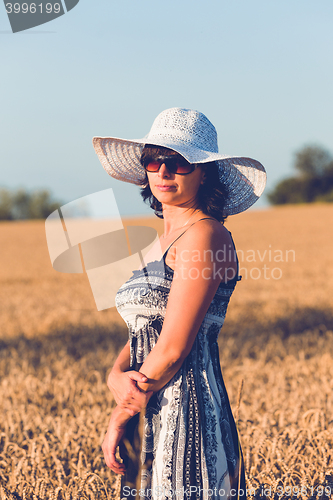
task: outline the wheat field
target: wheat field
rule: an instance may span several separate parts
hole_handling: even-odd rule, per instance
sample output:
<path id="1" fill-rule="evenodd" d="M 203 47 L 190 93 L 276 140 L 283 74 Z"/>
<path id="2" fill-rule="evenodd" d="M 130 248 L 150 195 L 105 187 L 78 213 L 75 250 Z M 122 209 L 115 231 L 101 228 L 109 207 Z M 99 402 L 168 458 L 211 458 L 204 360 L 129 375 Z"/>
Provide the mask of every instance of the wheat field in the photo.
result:
<path id="1" fill-rule="evenodd" d="M 318 204 L 281 207 L 247 212 L 227 219 L 226 226 L 232 233 L 239 254 L 242 280 L 236 287 L 219 340 L 222 370 L 233 410 L 237 420 L 244 455 L 249 499 L 327 499 L 333 497 L 333 272 L 333 204 Z M 0 499 L 17 500 L 119 499 L 119 479 L 104 464 L 101 444 L 114 403 L 106 385 L 107 374 L 127 337 L 126 327 L 114 309 L 97 312 L 86 274 L 62 274 L 52 270 L 45 239 L 44 222 L 1 222 L 0 299 L 1 318 L 0 353 L 1 390 Z M 147 224 L 162 232 L 161 220 L 127 220 L 125 224 Z"/>

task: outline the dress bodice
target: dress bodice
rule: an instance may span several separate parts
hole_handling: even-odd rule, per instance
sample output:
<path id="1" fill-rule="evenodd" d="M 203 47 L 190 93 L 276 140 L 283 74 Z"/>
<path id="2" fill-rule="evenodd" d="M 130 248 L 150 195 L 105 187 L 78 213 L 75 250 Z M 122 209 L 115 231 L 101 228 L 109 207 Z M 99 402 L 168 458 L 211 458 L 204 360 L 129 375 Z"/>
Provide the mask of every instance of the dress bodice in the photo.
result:
<path id="1" fill-rule="evenodd" d="M 143 269 L 134 271 L 132 276 L 118 291 L 116 297 L 116 308 L 128 326 L 131 349 L 131 365 L 135 361 L 141 364 L 155 344 L 162 327 L 166 311 L 169 294 L 175 272 L 165 263 L 166 251 L 161 260 L 148 263 Z M 238 276 L 226 283 L 222 280 L 209 307 L 201 327 L 202 334 L 208 333 L 210 326 L 214 324 L 214 330 L 218 333 L 223 324 L 229 301 L 235 287 Z M 155 334 L 146 339 L 147 327 L 154 324 Z M 133 338 L 135 339 L 135 353 Z"/>

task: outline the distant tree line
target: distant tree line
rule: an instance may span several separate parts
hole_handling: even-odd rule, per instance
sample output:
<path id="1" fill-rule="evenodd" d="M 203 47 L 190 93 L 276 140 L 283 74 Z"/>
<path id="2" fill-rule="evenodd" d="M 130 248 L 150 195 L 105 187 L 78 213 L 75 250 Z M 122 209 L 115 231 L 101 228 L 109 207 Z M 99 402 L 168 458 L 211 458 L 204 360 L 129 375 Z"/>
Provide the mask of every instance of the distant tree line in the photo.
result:
<path id="1" fill-rule="evenodd" d="M 294 167 L 297 172 L 295 176 L 285 179 L 278 183 L 272 191 L 267 196 L 270 204 L 303 203 L 316 202 L 320 201 L 327 202 L 333 202 L 333 156 L 325 149 L 319 146 L 306 146 L 295 154 L 295 158 Z"/>
<path id="2" fill-rule="evenodd" d="M 35 219 L 44 219 L 62 205 L 58 202 L 53 200 L 49 191 L 45 190 L 39 190 L 30 193 L 23 189 L 12 191 L 2 188 L 0 191 L 0 220 L 12 220 Z"/>

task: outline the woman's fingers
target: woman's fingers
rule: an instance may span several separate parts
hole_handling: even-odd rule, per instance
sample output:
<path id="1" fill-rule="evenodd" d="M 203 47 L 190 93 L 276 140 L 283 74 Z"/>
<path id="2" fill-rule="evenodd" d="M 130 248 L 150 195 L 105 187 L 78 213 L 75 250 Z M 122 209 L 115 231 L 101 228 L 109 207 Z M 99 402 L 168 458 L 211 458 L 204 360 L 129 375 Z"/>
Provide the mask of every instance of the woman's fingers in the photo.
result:
<path id="1" fill-rule="evenodd" d="M 139 402 L 135 400 L 127 401 L 125 403 L 119 402 L 118 406 L 123 410 L 127 412 L 131 417 L 142 411 L 147 405 L 149 400 L 150 395 L 145 396 L 145 398 Z"/>
<path id="2" fill-rule="evenodd" d="M 114 472 L 118 474 L 124 475 L 126 470 L 125 471 L 125 466 L 121 463 L 118 462 L 114 454 L 111 454 L 106 462 L 107 466 Z"/>
<path id="3" fill-rule="evenodd" d="M 124 380 L 136 382 L 146 383 L 149 379 L 143 374 L 137 371 L 131 370 L 132 371 L 123 372 L 115 376 L 115 374 L 111 371 L 108 377 L 107 383 L 108 389 L 112 392 L 116 389 L 122 389 L 123 387 Z M 132 384 L 136 387 L 136 383 Z M 116 386 L 120 386 L 119 388 Z M 118 392 L 120 391 L 115 391 Z"/>
<path id="4" fill-rule="evenodd" d="M 143 382 L 143 383 L 148 381 L 147 377 L 140 373 L 135 371 L 131 371 L 119 373 L 116 375 L 111 371 L 108 377 L 107 384 L 109 390 L 113 393 L 115 397 L 119 397 L 126 393 L 131 393 L 139 390 L 136 384 L 138 382 Z"/>
<path id="5" fill-rule="evenodd" d="M 111 372 L 108 378 L 108 386 L 113 394 L 117 404 L 123 409 L 125 410 L 132 416 L 141 411 L 147 404 L 152 394 L 152 390 L 146 393 L 140 390 L 137 386 L 137 382 L 143 383 L 148 381 L 148 378 L 142 373 L 135 371 L 127 371 L 129 372 L 124 372 L 116 378 Z"/>
<path id="6" fill-rule="evenodd" d="M 122 402 L 119 403 L 119 406 L 124 410 L 131 416 L 133 416 L 140 412 L 142 409 L 146 407 L 149 400 L 153 393 L 153 391 L 150 391 L 146 393 L 140 391 L 138 398 L 134 397 L 130 399 L 126 399 L 124 403 Z"/>
<path id="7" fill-rule="evenodd" d="M 113 452 L 102 447 L 105 461 L 107 466 L 115 473 L 124 475 L 126 470 L 124 464 L 120 463 L 116 458 L 114 450 Z"/>
<path id="8" fill-rule="evenodd" d="M 148 382 L 148 378 L 142 373 L 135 371 L 128 371 L 126 373 L 129 378 L 134 381 L 143 383 Z"/>

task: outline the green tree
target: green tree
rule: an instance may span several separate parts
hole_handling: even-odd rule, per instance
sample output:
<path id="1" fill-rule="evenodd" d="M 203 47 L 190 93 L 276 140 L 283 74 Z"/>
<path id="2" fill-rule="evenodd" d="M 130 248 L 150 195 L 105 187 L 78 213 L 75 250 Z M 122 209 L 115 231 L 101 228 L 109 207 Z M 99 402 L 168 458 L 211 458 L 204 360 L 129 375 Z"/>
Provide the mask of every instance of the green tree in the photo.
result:
<path id="1" fill-rule="evenodd" d="M 268 199 L 271 204 L 299 203 L 306 203 L 318 201 L 322 201 L 333 202 L 333 156 L 326 150 L 319 146 L 309 145 L 296 152 L 295 156 L 294 167 L 297 172 L 296 176 L 285 179 L 278 183 L 272 191 L 267 195 Z"/>
<path id="2" fill-rule="evenodd" d="M 331 154 L 325 149 L 319 146 L 312 146 L 310 145 L 303 148 L 295 154 L 295 161 L 294 166 L 301 176 L 318 177 L 322 177 L 326 175 L 329 171 L 333 169 L 333 158 Z"/>
<path id="3" fill-rule="evenodd" d="M 30 193 L 23 189 L 12 192 L 5 189 L 0 189 L 0 220 L 11 220 L 34 219 L 44 219 L 55 210 L 60 207 L 60 203 L 53 200 L 49 191 L 45 190 L 35 191 Z"/>
<path id="4" fill-rule="evenodd" d="M 5 189 L 0 189 L 0 220 L 12 220 L 12 198 L 10 193 Z"/>

